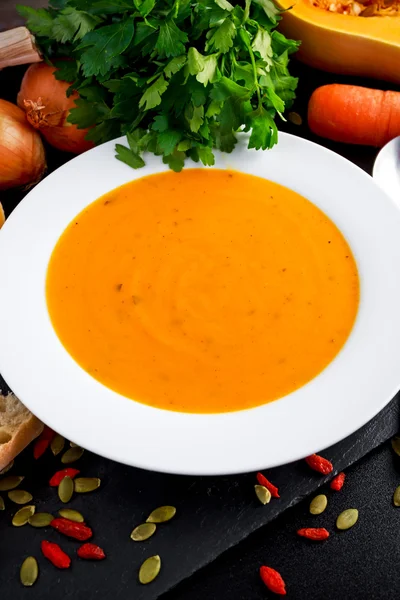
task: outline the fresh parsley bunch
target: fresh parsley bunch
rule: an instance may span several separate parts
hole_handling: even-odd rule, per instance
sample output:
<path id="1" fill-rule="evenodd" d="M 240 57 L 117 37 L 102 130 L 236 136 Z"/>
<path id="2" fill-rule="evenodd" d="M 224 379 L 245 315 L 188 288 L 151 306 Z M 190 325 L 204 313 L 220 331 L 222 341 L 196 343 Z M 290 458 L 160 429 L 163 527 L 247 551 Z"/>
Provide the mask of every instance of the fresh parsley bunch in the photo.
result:
<path id="1" fill-rule="evenodd" d="M 68 120 L 81 128 L 91 128 L 87 138 L 98 144 L 126 134 L 130 146 L 116 145 L 117 158 L 136 169 L 144 166 L 143 153 L 148 151 L 160 156 L 175 171 L 181 171 L 187 156 L 208 166 L 214 164 L 213 148 L 231 153 L 237 141 L 235 133 L 241 130 L 250 131 L 249 148 L 270 149 L 277 141 L 277 127 L 273 119 L 292 103 L 298 80 L 288 73 L 288 56 L 299 46 L 275 30 L 280 14 L 272 0 L 244 0 L 233 5 L 227 0 L 52 0 L 49 9 L 18 8 L 47 60 L 58 67 L 57 78 L 72 82 L 71 89 L 78 91 L 80 97 Z"/>

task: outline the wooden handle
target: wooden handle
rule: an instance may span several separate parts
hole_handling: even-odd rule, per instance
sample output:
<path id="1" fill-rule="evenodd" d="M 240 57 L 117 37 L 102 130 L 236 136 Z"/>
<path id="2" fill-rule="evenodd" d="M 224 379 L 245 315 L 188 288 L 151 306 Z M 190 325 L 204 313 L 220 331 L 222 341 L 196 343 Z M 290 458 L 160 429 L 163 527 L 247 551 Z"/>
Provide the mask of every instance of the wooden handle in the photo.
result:
<path id="1" fill-rule="evenodd" d="M 36 47 L 34 38 L 26 27 L 20 27 L 0 33 L 0 69 L 11 66 L 40 62 L 42 58 L 39 51 Z"/>

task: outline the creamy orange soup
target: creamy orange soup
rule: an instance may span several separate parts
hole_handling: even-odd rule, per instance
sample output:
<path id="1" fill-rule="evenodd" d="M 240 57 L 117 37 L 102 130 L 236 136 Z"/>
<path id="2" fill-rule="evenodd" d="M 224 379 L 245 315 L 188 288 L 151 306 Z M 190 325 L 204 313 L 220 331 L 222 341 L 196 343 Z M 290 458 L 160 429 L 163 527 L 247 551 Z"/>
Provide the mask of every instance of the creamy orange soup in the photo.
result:
<path id="1" fill-rule="evenodd" d="M 142 178 L 114 190 L 87 207 L 67 228 L 56 245 L 49 264 L 47 280 L 47 303 L 53 326 L 65 348 L 84 369 L 105 385 L 130 398 L 160 408 L 187 412 L 214 413 L 246 409 L 278 399 L 308 382 L 329 364 L 345 343 L 355 320 L 359 298 L 359 282 L 356 264 L 348 244 L 333 222 L 313 204 L 293 191 L 264 179 L 232 171 L 187 169 L 180 173 L 167 172 Z"/>

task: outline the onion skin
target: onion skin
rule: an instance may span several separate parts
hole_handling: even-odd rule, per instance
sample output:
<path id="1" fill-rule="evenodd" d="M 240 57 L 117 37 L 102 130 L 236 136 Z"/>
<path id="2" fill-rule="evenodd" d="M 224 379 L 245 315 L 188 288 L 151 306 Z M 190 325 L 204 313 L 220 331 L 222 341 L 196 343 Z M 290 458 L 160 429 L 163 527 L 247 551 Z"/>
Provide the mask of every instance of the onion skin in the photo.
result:
<path id="1" fill-rule="evenodd" d="M 37 183 L 42 176 L 46 168 L 45 151 L 39 134 L 27 123 L 24 112 L 12 103 L 0 99 L 0 190 L 5 190 L 14 187 Z"/>
<path id="2" fill-rule="evenodd" d="M 80 96 L 75 92 L 68 98 L 66 92 L 71 84 L 55 79 L 54 74 L 57 69 L 44 63 L 37 63 L 30 66 L 25 73 L 17 99 L 18 106 L 26 112 L 27 118 L 31 125 L 40 131 L 49 144 L 62 151 L 80 154 L 94 147 L 92 142 L 85 140 L 89 129 L 79 129 L 74 125 L 69 123 L 67 119 L 70 110 L 75 107 L 75 102 Z"/>

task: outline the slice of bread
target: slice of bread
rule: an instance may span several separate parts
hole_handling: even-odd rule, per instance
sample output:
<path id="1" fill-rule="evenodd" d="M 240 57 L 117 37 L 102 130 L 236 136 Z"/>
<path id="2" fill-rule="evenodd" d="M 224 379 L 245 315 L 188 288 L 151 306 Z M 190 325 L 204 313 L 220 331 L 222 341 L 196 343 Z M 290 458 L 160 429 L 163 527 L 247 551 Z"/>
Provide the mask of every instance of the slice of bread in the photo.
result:
<path id="1" fill-rule="evenodd" d="M 29 443 L 41 433 L 43 429 L 43 425 L 19 400 L 14 394 L 10 393 L 6 396 L 0 394 L 0 471 L 4 469 Z"/>

